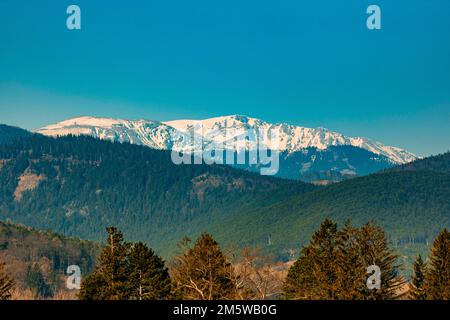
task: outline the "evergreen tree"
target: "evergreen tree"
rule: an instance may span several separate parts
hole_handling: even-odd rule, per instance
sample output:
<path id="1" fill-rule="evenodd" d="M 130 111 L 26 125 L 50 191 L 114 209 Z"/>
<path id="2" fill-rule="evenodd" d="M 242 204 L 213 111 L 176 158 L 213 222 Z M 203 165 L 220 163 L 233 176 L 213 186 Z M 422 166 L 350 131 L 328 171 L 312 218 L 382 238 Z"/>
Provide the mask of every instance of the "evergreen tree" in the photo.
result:
<path id="1" fill-rule="evenodd" d="M 426 266 L 425 262 L 422 259 L 421 255 L 418 255 L 414 263 L 414 275 L 413 273 L 409 294 L 409 298 L 416 300 L 425 300 L 426 298 L 425 282 Z"/>
<path id="2" fill-rule="evenodd" d="M 79 298 L 85 300 L 149 300 L 170 299 L 172 296 L 172 285 L 168 271 L 164 264 L 164 261 L 143 243 L 138 243 L 134 244 L 125 242 L 122 234 L 118 229 L 111 227 L 107 229 L 108 234 L 107 245 L 102 252 L 97 265 L 93 273 L 85 278 L 82 282 Z"/>
<path id="3" fill-rule="evenodd" d="M 444 229 L 435 240 L 432 247 L 429 265 L 427 269 L 425 280 L 426 286 L 427 299 L 438 300 L 450 300 L 450 232 L 446 229 Z"/>
<path id="4" fill-rule="evenodd" d="M 313 263 L 310 257 L 312 256 L 311 249 L 308 245 L 307 247 L 302 248 L 300 256 L 296 262 L 289 268 L 288 274 L 285 281 L 283 285 L 283 298 L 290 300 L 309 299 L 313 299 L 313 295 L 311 294 L 312 284 L 316 282 L 313 273 Z"/>
<path id="5" fill-rule="evenodd" d="M 11 298 L 11 292 L 14 285 L 14 283 L 12 279 L 5 273 L 4 268 L 5 264 L 0 262 L 0 300 L 7 300 Z"/>
<path id="6" fill-rule="evenodd" d="M 335 267 L 335 251 L 337 231 L 337 225 L 327 218 L 320 226 L 319 230 L 313 235 L 310 244 L 306 247 L 302 249 L 300 257 L 289 270 L 287 278 L 284 285 L 284 294 L 287 299 L 334 299 L 336 292 L 336 283 L 337 275 Z"/>
<path id="7" fill-rule="evenodd" d="M 366 266 L 362 261 L 362 255 L 358 237 L 359 229 L 353 227 L 349 221 L 348 221 L 342 229 L 338 233 L 336 242 L 335 259 L 337 274 L 336 286 L 338 289 L 336 296 L 339 299 L 351 300 L 364 298 L 362 293 L 366 285 L 366 280 L 367 276 L 366 271 Z"/>
<path id="8" fill-rule="evenodd" d="M 404 279 L 400 276 L 400 271 L 401 265 L 397 264 L 398 257 L 391 249 L 385 232 L 382 228 L 377 226 L 372 223 L 368 223 L 357 231 L 357 241 L 360 252 L 361 262 L 359 268 L 363 267 L 365 273 L 368 267 L 373 265 L 379 267 L 381 274 L 381 282 L 380 289 L 370 289 L 364 284 L 361 294 L 363 299 L 368 299 L 387 300 L 399 298 L 399 290 L 405 283 Z"/>
<path id="9" fill-rule="evenodd" d="M 143 300 L 155 300 L 170 299 L 171 297 L 172 284 L 169 276 L 168 269 L 165 267 L 164 262 L 160 257 L 155 254 L 153 250 L 149 248 L 143 243 L 139 242 L 131 246 L 128 259 L 128 280 L 130 284 L 130 299 Z"/>
<path id="10" fill-rule="evenodd" d="M 302 249 L 300 257 L 289 270 L 283 289 L 285 299 L 393 299 L 397 297 L 397 289 L 404 283 L 399 276 L 399 266 L 395 263 L 397 256 L 390 250 L 384 230 L 369 223 L 360 229 L 352 227 L 349 222 L 339 231 L 336 224 L 327 219 L 322 224 L 319 229 L 313 236 L 310 244 Z M 381 271 L 381 289 L 368 289 L 366 282 L 368 277 L 367 268 L 372 265 L 377 265 Z"/>
<path id="11" fill-rule="evenodd" d="M 117 300 L 128 299 L 130 288 L 127 279 L 127 252 L 130 244 L 124 242 L 123 235 L 117 228 L 111 227 L 106 229 L 108 234 L 107 245 L 102 252 L 99 259 L 98 264 L 93 273 L 84 279 L 79 296 L 80 299 L 98 299 Z"/>
<path id="12" fill-rule="evenodd" d="M 94 271 L 93 273 L 86 277 L 82 280 L 81 287 L 78 297 L 81 300 L 109 300 L 112 298 L 108 294 L 110 293 L 106 289 L 108 286 L 108 284 L 103 276 L 97 272 Z"/>
<path id="13" fill-rule="evenodd" d="M 229 299 L 233 298 L 236 292 L 232 279 L 234 275 L 233 268 L 222 252 L 217 242 L 208 233 L 203 233 L 197 240 L 193 248 L 189 247 L 190 240 L 186 238 L 183 241 L 181 246 L 185 249 L 184 253 L 175 258 L 173 272 L 173 276 L 176 282 L 177 290 L 183 299 L 200 300 L 210 300 Z"/>

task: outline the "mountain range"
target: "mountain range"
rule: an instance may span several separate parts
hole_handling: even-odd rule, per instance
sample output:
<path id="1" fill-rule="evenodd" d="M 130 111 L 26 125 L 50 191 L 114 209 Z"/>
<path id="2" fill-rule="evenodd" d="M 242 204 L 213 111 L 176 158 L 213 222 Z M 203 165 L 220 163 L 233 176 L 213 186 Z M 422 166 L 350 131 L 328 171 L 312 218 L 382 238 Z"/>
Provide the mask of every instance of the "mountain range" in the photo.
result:
<path id="1" fill-rule="evenodd" d="M 242 115 L 233 115 L 202 120 L 178 120 L 163 122 L 148 120 L 131 120 L 90 117 L 78 117 L 40 128 L 36 132 L 49 136 L 78 135 L 87 135 L 97 138 L 140 145 L 161 150 L 172 150 L 191 154 L 204 148 L 214 148 L 218 150 L 231 150 L 237 154 L 245 153 L 248 159 L 251 152 L 262 146 L 269 150 L 277 150 L 280 154 L 280 166 L 276 176 L 318 183 L 343 180 L 347 178 L 369 174 L 394 165 L 407 163 L 417 159 L 417 156 L 405 150 L 365 138 L 348 136 L 322 128 L 309 128 L 285 124 L 274 124 Z M 235 165 L 243 169 L 258 171 L 260 166 L 246 161 L 244 165 Z M 270 132 L 277 132 L 276 139 L 270 139 Z"/>

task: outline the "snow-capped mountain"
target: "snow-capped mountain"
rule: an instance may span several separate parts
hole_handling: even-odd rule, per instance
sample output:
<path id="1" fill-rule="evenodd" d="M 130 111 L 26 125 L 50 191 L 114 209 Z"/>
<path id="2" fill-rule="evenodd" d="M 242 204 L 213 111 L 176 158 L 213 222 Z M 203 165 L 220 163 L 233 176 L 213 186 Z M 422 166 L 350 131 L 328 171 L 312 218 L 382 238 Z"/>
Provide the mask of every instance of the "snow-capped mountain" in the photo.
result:
<path id="1" fill-rule="evenodd" d="M 49 136 L 80 135 L 87 135 L 101 139 L 143 145 L 156 149 L 169 150 L 175 149 L 178 150 L 185 150 L 190 147 L 182 143 L 187 143 L 188 139 L 183 133 L 172 127 L 158 121 L 146 120 L 130 120 L 107 118 L 92 117 L 84 116 L 63 121 L 56 124 L 50 125 L 37 130 L 38 133 Z"/>
<path id="2" fill-rule="evenodd" d="M 234 115 L 201 120 L 177 120 L 164 122 L 149 120 L 131 120 L 91 117 L 78 117 L 41 128 L 36 132 L 50 136 L 58 136 L 71 134 L 78 135 L 89 135 L 97 138 L 143 145 L 156 149 L 180 151 L 190 153 L 208 145 L 214 146 L 216 150 L 226 149 L 241 152 L 246 152 L 262 146 L 270 149 L 279 151 L 281 155 L 280 166 L 280 176 L 305 180 L 321 180 L 325 177 L 334 177 L 330 180 L 340 180 L 344 177 L 366 174 L 397 164 L 402 164 L 418 159 L 415 155 L 405 150 L 396 147 L 386 146 L 379 142 L 359 137 L 351 137 L 323 128 L 310 128 L 292 125 L 284 123 L 278 124 L 272 124 L 262 120 L 239 115 Z M 252 171 L 256 166 L 243 167 Z"/>
<path id="3" fill-rule="evenodd" d="M 399 148 L 390 146 L 386 146 L 381 143 L 366 138 L 358 137 L 348 137 L 340 133 L 334 132 L 324 128 L 312 128 L 290 125 L 285 123 L 279 124 L 271 124 L 261 120 L 244 116 L 236 115 L 222 117 L 212 118 L 204 120 L 178 120 L 165 122 L 165 124 L 175 128 L 182 132 L 188 132 L 190 128 L 194 128 L 196 132 L 210 140 L 221 143 L 224 139 L 225 133 L 229 136 L 236 137 L 247 134 L 250 132 L 259 131 L 262 135 L 267 148 L 274 149 L 284 152 L 293 153 L 308 148 L 316 148 L 323 151 L 331 146 L 336 146 L 349 145 L 367 150 L 375 154 L 385 156 L 390 159 L 393 163 L 400 164 L 410 162 L 418 158 L 414 154 Z M 276 148 L 271 148 L 272 144 L 268 136 L 269 130 L 279 132 L 277 144 Z M 255 144 L 254 136 L 250 135 L 250 143 Z"/>

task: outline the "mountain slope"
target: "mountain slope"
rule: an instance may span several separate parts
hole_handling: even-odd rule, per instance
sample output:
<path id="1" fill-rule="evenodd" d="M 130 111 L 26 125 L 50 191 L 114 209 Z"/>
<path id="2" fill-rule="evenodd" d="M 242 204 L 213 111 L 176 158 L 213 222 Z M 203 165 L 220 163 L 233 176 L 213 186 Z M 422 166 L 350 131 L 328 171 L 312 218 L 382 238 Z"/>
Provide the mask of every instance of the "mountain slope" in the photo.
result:
<path id="1" fill-rule="evenodd" d="M 387 157 L 375 154 L 362 148 L 344 145 L 345 146 L 331 146 L 326 149 L 322 150 L 315 148 L 308 148 L 291 153 L 285 152 L 280 153 L 280 165 L 277 177 L 296 179 L 317 184 L 327 184 L 369 174 L 383 169 L 392 167 L 392 163 Z M 234 167 L 245 169 L 252 171 L 259 172 L 261 166 L 257 165 L 234 165 Z"/>
<path id="2" fill-rule="evenodd" d="M 28 288 L 27 277 L 28 268 L 34 264 L 37 264 L 47 284 L 50 285 L 53 291 L 64 290 L 67 277 L 66 270 L 69 265 L 79 265 L 82 275 L 90 273 L 95 265 L 97 255 L 100 251 L 100 245 L 92 243 L 88 241 L 63 237 L 52 232 L 36 230 L 31 228 L 13 224 L 0 222 L 0 261 L 6 263 L 7 271 L 13 278 L 20 291 Z"/>
<path id="3" fill-rule="evenodd" d="M 9 143 L 18 138 L 20 138 L 27 137 L 33 135 L 30 132 L 20 128 L 6 125 L 2 124 L 0 124 L 0 144 Z"/>
<path id="4" fill-rule="evenodd" d="M 387 171 L 334 184 L 306 194 L 298 195 L 271 205 L 240 213 L 238 217 L 230 216 L 216 222 L 210 227 L 220 240 L 231 239 L 229 231 L 220 227 L 234 221 L 233 237 L 245 242 L 257 244 L 265 243 L 264 248 L 277 256 L 287 256 L 291 249 L 297 249 L 306 244 L 323 219 L 330 218 L 340 223 L 350 219 L 353 223 L 360 225 L 372 220 L 385 228 L 392 242 L 409 264 L 418 253 L 425 254 L 437 233 L 445 227 L 450 228 L 450 177 L 447 155 L 421 160 L 411 164 L 409 170 Z M 252 233 L 248 234 L 248 224 L 252 224 Z M 431 164 L 429 171 L 424 164 Z M 441 172 L 435 171 L 436 167 L 440 168 Z M 270 236 L 270 246 L 267 240 Z"/>
<path id="5" fill-rule="evenodd" d="M 247 217 L 237 220 L 240 225 L 235 225 L 235 230 L 245 230 L 252 217 L 257 216 L 260 229 L 254 228 L 250 237 L 255 237 L 259 230 L 261 235 L 272 233 L 272 243 L 278 246 L 296 247 L 308 239 L 312 231 L 327 217 L 334 219 L 342 223 L 349 219 L 358 224 L 373 220 L 385 227 L 393 239 L 399 242 L 408 241 L 412 237 L 417 239 L 421 238 L 430 240 L 444 226 L 450 226 L 450 175 L 426 172 L 399 172 L 376 174 L 346 181 L 309 193 L 297 196 L 270 206 L 247 213 L 242 213 L 240 217 Z M 242 236 L 247 237 L 243 231 Z M 227 222 L 217 222 L 221 224 Z"/>
<path id="6" fill-rule="evenodd" d="M 442 154 L 422 159 L 409 163 L 397 166 L 392 168 L 386 171 L 430 171 L 446 173 L 450 173 L 450 151 Z"/>
<path id="7" fill-rule="evenodd" d="M 171 161 L 169 152 L 128 144 L 111 143 L 84 136 L 76 137 L 50 138 L 43 136 L 35 136 L 28 139 L 23 139 L 7 145 L 0 146 L 0 158 L 3 165 L 0 170 L 0 220 L 7 219 L 41 229 L 51 229 L 56 232 L 93 240 L 102 240 L 104 227 L 113 225 L 119 227 L 133 240 L 143 240 L 165 253 L 175 248 L 177 242 L 186 234 L 194 234 L 203 230 L 218 217 L 243 211 L 247 208 L 268 205 L 282 199 L 286 196 L 314 190 L 314 186 L 304 183 L 267 177 L 225 166 L 191 165 L 175 165 Z"/>
<path id="8" fill-rule="evenodd" d="M 181 144 L 176 143 L 181 140 L 187 141 L 183 134 L 175 129 L 158 121 L 144 120 L 128 120 L 107 118 L 85 117 L 70 119 L 56 124 L 47 126 L 36 131 L 44 135 L 56 137 L 67 135 L 86 135 L 106 140 L 121 142 L 126 142 L 139 145 L 144 145 L 155 149 L 166 150 L 183 150 L 185 146 L 180 142 Z"/>
<path id="9" fill-rule="evenodd" d="M 281 153 L 279 170 L 276 176 L 293 179 L 298 179 L 310 182 L 317 180 L 339 181 L 346 178 L 375 172 L 381 169 L 415 160 L 416 156 L 400 148 L 392 147 L 364 138 L 353 138 L 322 128 L 308 128 L 284 124 L 271 124 L 261 120 L 237 115 L 201 120 L 179 120 L 164 122 L 145 120 L 134 121 L 108 118 L 81 117 L 68 120 L 39 129 L 38 132 L 50 136 L 58 136 L 70 134 L 78 135 L 82 134 L 113 141 L 126 142 L 163 150 L 173 150 L 187 153 L 200 152 L 208 148 L 219 150 L 231 150 L 239 154 L 252 152 L 263 146 L 270 150 L 275 150 Z M 259 165 L 252 165 L 248 159 L 240 168 L 248 170 L 259 170 Z M 349 147 L 358 148 L 360 152 L 349 152 Z"/>

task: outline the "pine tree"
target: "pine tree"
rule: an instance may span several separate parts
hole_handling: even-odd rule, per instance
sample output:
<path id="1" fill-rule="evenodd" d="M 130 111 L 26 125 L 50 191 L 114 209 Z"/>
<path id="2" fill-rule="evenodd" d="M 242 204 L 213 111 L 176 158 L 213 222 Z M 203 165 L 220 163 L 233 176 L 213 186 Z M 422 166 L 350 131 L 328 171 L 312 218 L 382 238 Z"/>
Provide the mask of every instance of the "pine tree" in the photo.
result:
<path id="1" fill-rule="evenodd" d="M 418 255 L 414 263 L 414 273 L 412 277 L 410 290 L 409 293 L 409 298 L 416 300 L 426 300 L 425 279 L 426 269 L 426 265 L 421 256 L 422 255 Z"/>
<path id="2" fill-rule="evenodd" d="M 128 280 L 130 283 L 130 299 L 143 300 L 157 300 L 170 299 L 172 296 L 172 283 L 167 269 L 164 264 L 164 262 L 160 257 L 155 254 L 153 250 L 149 248 L 144 244 L 139 242 L 131 246 L 128 259 Z"/>
<path id="3" fill-rule="evenodd" d="M 97 265 L 93 273 L 85 278 L 82 282 L 79 298 L 85 300 L 153 300 L 168 299 L 172 298 L 172 283 L 167 269 L 164 264 L 164 261 L 143 243 L 128 243 L 124 241 L 122 232 L 115 228 L 111 227 L 107 229 L 108 234 L 107 245 L 102 252 Z"/>
<path id="4" fill-rule="evenodd" d="M 390 250 L 384 230 L 369 223 L 361 228 L 354 228 L 349 222 L 339 231 L 336 224 L 327 219 L 322 224 L 319 229 L 313 236 L 310 244 L 302 249 L 300 257 L 289 270 L 283 289 L 285 299 L 393 299 L 397 297 L 397 289 L 404 283 L 399 276 L 399 267 L 396 263 L 397 256 Z M 369 289 L 366 284 L 367 276 L 367 268 L 372 265 L 377 265 L 381 271 L 381 289 Z"/>
<path id="5" fill-rule="evenodd" d="M 14 284 L 13 280 L 6 274 L 4 270 L 5 264 L 0 262 L 0 300 L 7 300 L 11 298 L 11 292 L 13 288 Z"/>
<path id="6" fill-rule="evenodd" d="M 111 298 L 108 291 L 106 289 L 108 286 L 108 284 L 103 276 L 97 272 L 94 271 L 93 273 L 83 279 L 81 285 L 81 289 L 77 297 L 81 300 L 110 300 Z"/>
<path id="7" fill-rule="evenodd" d="M 129 244 L 124 242 L 123 235 L 117 228 L 109 227 L 107 230 L 108 236 L 107 241 L 107 245 L 102 252 L 99 259 L 98 264 L 93 273 L 83 280 L 81 290 L 79 294 L 79 298 L 85 300 L 97 299 L 116 300 L 128 299 L 130 288 L 127 279 L 127 255 Z"/>
<path id="8" fill-rule="evenodd" d="M 284 285 L 284 297 L 288 299 L 334 299 L 336 292 L 335 286 L 337 277 L 335 266 L 335 259 L 334 252 L 336 244 L 337 229 L 337 225 L 327 218 L 320 226 L 319 230 L 313 235 L 310 244 L 302 250 L 299 258 L 290 269 Z"/>
<path id="9" fill-rule="evenodd" d="M 435 240 L 431 252 L 429 266 L 428 266 L 425 278 L 427 299 L 438 300 L 450 300 L 450 232 L 446 229 L 444 229 Z"/>
<path id="10" fill-rule="evenodd" d="M 233 273 L 232 267 L 222 252 L 217 242 L 208 233 L 203 233 L 197 240 L 193 248 L 189 247 L 190 240 L 186 238 L 183 241 L 181 247 L 186 251 L 175 259 L 172 273 L 179 293 L 183 299 L 196 300 L 211 300 L 228 299 L 233 298 L 236 292 L 232 279 Z"/>
<path id="11" fill-rule="evenodd" d="M 398 298 L 400 288 L 405 284 L 405 280 L 400 275 L 400 271 L 401 265 L 397 264 L 398 257 L 389 246 L 389 242 L 385 232 L 382 228 L 377 226 L 372 223 L 368 223 L 361 228 L 357 234 L 357 241 L 360 251 L 361 263 L 366 273 L 367 267 L 374 265 L 380 268 L 381 274 L 381 282 L 380 289 L 369 289 L 365 284 L 361 293 L 364 299 L 390 300 Z"/>
<path id="12" fill-rule="evenodd" d="M 285 281 L 283 285 L 283 298 L 289 300 L 310 299 L 314 299 L 311 290 L 315 282 L 315 279 L 313 273 L 313 265 L 311 257 L 312 253 L 310 247 L 304 247 L 301 251 L 300 257 L 298 259 L 289 269 L 288 274 Z"/>
<path id="13" fill-rule="evenodd" d="M 360 230 L 352 226 L 349 220 L 342 229 L 338 233 L 336 242 L 335 259 L 337 274 L 336 286 L 338 289 L 336 295 L 337 299 L 353 300 L 358 299 L 363 299 L 364 297 L 362 293 L 366 284 L 366 280 L 367 276 L 366 271 L 366 267 L 364 263 L 362 263 L 362 256 L 358 239 L 358 234 Z"/>

